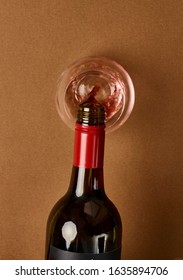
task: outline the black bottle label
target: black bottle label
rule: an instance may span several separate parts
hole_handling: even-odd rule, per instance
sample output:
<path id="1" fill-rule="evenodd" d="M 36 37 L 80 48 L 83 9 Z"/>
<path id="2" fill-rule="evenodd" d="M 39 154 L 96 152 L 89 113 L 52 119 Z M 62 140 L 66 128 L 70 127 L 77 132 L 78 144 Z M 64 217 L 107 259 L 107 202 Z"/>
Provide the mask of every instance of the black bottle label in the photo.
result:
<path id="1" fill-rule="evenodd" d="M 121 258 L 121 248 L 115 249 L 115 250 L 103 253 L 96 254 L 90 253 L 81 253 L 66 251 L 59 249 L 54 246 L 51 245 L 50 248 L 50 252 L 49 259 L 52 260 L 120 260 Z"/>

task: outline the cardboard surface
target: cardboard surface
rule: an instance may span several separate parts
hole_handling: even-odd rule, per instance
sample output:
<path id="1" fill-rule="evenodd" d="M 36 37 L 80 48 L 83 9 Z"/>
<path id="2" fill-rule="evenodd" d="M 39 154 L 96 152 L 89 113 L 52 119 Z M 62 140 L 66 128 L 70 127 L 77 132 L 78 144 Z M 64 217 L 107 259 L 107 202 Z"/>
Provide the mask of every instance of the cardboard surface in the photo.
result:
<path id="1" fill-rule="evenodd" d="M 102 55 L 107 56 L 121 63 L 131 76 L 136 90 L 136 104 L 132 115 L 123 128 L 107 136 L 105 151 L 105 186 L 107 194 L 119 209 L 123 222 L 123 259 L 173 259 L 183 257 L 183 138 L 183 98 L 182 91 L 183 59 L 182 18 L 183 2 L 178 0 L 138 1 L 103 0 L 99 1 L 79 0 L 29 1 L 1 0 L 0 5 L 0 151 L 0 259 L 44 259 L 45 228 L 47 218 L 52 205 L 67 191 L 72 166 L 74 134 L 61 121 L 56 111 L 54 99 L 57 82 L 60 73 L 72 62 L 82 57 L 92 55 Z"/>

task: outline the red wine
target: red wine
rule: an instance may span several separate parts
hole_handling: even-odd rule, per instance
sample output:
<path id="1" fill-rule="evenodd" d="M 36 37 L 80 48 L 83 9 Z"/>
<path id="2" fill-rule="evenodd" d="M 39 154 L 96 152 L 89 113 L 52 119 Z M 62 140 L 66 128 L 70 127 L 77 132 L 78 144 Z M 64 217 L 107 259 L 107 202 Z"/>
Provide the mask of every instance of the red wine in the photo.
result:
<path id="1" fill-rule="evenodd" d="M 121 253 L 122 231 L 122 225 L 120 216 L 116 208 L 106 195 L 104 190 L 103 167 L 105 132 L 105 127 L 104 123 L 105 113 L 103 108 L 94 98 L 91 94 L 89 99 L 80 106 L 78 113 L 78 119 L 76 124 L 75 135 L 74 161 L 70 183 L 68 190 L 64 197 L 59 200 L 53 208 L 49 216 L 47 224 L 46 253 L 46 259 L 121 259 Z"/>

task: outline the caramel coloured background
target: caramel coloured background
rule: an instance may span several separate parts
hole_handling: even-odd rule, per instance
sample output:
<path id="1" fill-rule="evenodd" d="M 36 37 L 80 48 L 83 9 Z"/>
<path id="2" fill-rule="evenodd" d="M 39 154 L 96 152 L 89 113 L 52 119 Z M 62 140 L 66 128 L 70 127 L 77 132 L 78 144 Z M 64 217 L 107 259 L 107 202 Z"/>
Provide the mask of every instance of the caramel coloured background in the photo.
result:
<path id="1" fill-rule="evenodd" d="M 129 73 L 134 83 L 136 94 L 135 106 L 131 116 L 124 126 L 106 137 L 105 156 L 105 188 L 108 195 L 118 208 L 123 220 L 123 259 L 170 259 L 183 258 L 183 106 L 183 19 L 183 0 L 140 0 L 136 1 L 122 0 L 38 0 L 0 0 L 0 6 L 0 259 L 44 259 L 45 232 L 47 217 L 53 205 L 67 190 L 71 172 L 73 156 L 73 143 L 74 133 L 66 127 L 59 117 L 55 105 L 55 93 L 58 79 L 62 71 L 77 59 L 87 56 L 106 56 L 119 62 Z"/>

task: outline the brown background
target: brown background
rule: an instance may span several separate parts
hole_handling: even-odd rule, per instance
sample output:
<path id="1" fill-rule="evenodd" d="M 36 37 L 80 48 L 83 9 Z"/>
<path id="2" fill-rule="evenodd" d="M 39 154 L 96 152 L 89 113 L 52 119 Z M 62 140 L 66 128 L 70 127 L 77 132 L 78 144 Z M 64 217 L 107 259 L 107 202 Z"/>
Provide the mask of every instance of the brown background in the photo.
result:
<path id="1" fill-rule="evenodd" d="M 183 103 L 182 82 L 183 68 L 182 27 L 183 1 L 167 0 L 136 0 L 132 1 L 108 0 L 55 0 L 51 1 L 1 0 L 0 5 L 0 259 L 44 259 L 45 226 L 48 214 L 53 205 L 67 190 L 72 166 L 73 144 L 74 134 L 61 121 L 56 111 L 54 100 L 57 80 L 61 72 L 72 62 L 82 57 L 90 55 L 104 55 L 116 60 L 129 72 L 135 85 L 136 95 L 136 103 L 133 113 L 127 123 L 117 131 L 107 136 L 105 151 L 105 182 L 106 192 L 117 206 L 122 216 L 124 228 L 123 237 L 123 259 L 174 259 L 183 257 L 183 144 Z"/>

